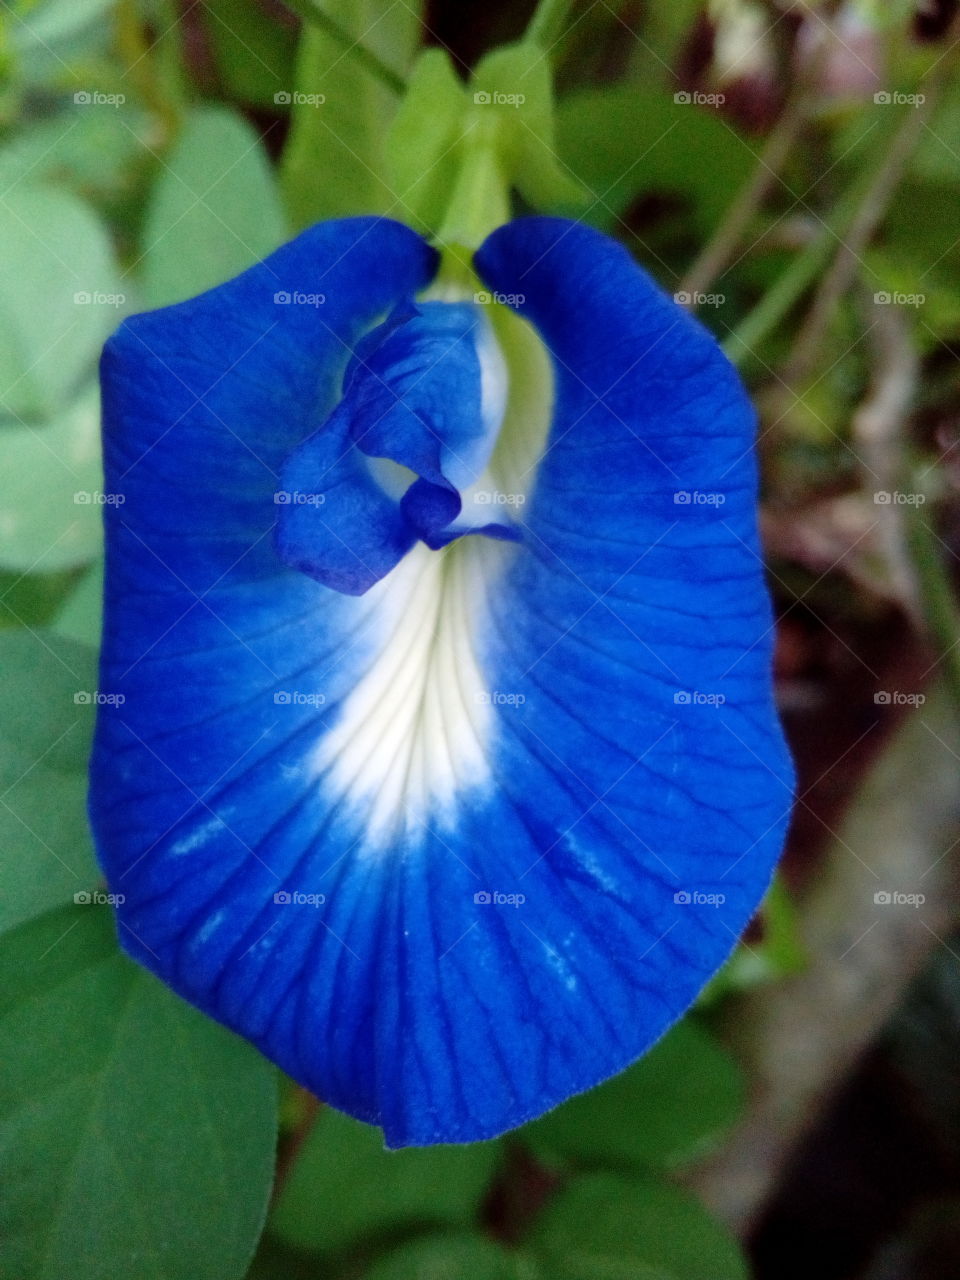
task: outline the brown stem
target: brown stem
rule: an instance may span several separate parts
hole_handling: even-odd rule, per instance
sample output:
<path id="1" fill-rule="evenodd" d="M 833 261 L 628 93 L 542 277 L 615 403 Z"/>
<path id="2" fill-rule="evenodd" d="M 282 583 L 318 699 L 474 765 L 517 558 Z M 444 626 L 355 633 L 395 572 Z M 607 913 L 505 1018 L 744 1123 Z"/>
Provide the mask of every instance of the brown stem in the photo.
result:
<path id="1" fill-rule="evenodd" d="M 923 623 L 919 585 L 910 552 L 904 505 L 882 498 L 896 493 L 910 478 L 904 450 L 905 424 L 914 402 L 919 374 L 919 360 L 902 307 L 869 303 L 865 288 L 863 306 L 870 309 L 870 323 L 866 327 L 872 358 L 871 388 L 851 419 L 852 446 L 859 462 L 865 492 L 873 496 L 882 547 L 895 595 L 919 628 Z"/>
<path id="2" fill-rule="evenodd" d="M 301 1118 L 295 1129 L 281 1137 L 278 1149 L 276 1172 L 273 1191 L 274 1201 L 279 1198 L 294 1167 L 304 1144 L 311 1131 L 323 1104 L 310 1091 L 298 1086 L 296 1095 L 301 1111 Z"/>
<path id="3" fill-rule="evenodd" d="M 908 985 L 956 921 L 956 874 L 947 856 L 956 841 L 960 785 L 960 739 L 948 700 L 939 689 L 906 721 L 866 781 L 854 805 L 829 847 L 818 880 L 809 891 L 800 912 L 802 942 L 811 958 L 806 971 L 738 1000 L 725 1027 L 726 1037 L 749 1073 L 751 1097 L 743 1120 L 721 1151 L 687 1175 L 686 1181 L 718 1216 L 744 1236 L 756 1221 L 800 1140 L 902 999 Z M 875 900 L 876 893 L 922 893 L 926 901 L 919 907 Z"/>

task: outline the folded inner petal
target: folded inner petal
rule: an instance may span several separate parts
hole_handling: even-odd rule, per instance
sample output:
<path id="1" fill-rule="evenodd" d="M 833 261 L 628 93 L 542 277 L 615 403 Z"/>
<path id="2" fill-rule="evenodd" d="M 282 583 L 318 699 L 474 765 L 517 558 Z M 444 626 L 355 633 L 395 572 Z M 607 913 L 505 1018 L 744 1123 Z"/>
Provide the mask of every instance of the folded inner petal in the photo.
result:
<path id="1" fill-rule="evenodd" d="M 334 589 L 359 595 L 385 576 L 418 539 L 435 551 L 467 533 L 514 541 L 520 536 L 510 504 L 477 500 L 477 493 L 491 494 L 490 463 L 498 448 L 510 397 L 507 364 L 492 325 L 481 307 L 469 302 L 406 300 L 358 343 L 344 379 L 342 398 L 332 416 L 288 458 L 283 470 L 283 492 L 298 496 L 279 514 L 277 544 L 283 560 Z"/>
<path id="2" fill-rule="evenodd" d="M 371 469 L 350 439 L 352 418 L 348 407 L 341 402 L 321 429 L 306 440 L 283 466 L 282 487 L 275 495 L 279 511 L 276 534 L 278 553 L 287 564 L 310 576 L 328 588 L 351 595 L 362 594 L 393 569 L 412 546 L 417 536 L 387 487 Z"/>

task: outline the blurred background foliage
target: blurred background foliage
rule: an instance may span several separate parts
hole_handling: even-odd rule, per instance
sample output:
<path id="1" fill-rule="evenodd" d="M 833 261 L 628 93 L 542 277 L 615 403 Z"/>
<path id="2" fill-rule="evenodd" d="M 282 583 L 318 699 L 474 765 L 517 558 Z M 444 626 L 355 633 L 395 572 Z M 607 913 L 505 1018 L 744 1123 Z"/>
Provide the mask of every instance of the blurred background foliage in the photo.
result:
<path id="1" fill-rule="evenodd" d="M 951 852 L 956 838 L 960 638 L 956 609 L 960 323 L 960 43 L 955 0 L 600 0 L 539 6 L 530 44 L 481 60 L 528 29 L 530 3 L 395 0 L 0 0 L 0 1062 L 0 1274 L 13 1280 L 222 1279 L 733 1280 L 748 1276 L 888 1279 L 960 1276 L 960 1094 L 956 1076 L 960 967 Z M 274 1073 L 251 1048 L 200 1016 L 119 954 L 85 826 L 84 795 L 102 575 L 96 365 L 101 342 L 126 313 L 182 299 L 235 274 L 316 218 L 379 211 L 436 232 L 435 217 L 462 180 L 462 129 L 472 92 L 494 77 L 526 89 L 531 111 L 499 110 L 487 160 L 510 179 L 515 209 L 571 213 L 620 238 L 653 275 L 712 328 L 750 384 L 760 411 L 764 530 L 778 615 L 778 691 L 801 774 L 801 798 L 783 871 L 741 947 L 689 1017 L 625 1075 L 498 1142 L 387 1154 L 377 1132 L 326 1109 Z M 923 908 L 896 909 L 888 891 L 924 896 Z M 479 216 L 464 190 L 454 229 Z"/>

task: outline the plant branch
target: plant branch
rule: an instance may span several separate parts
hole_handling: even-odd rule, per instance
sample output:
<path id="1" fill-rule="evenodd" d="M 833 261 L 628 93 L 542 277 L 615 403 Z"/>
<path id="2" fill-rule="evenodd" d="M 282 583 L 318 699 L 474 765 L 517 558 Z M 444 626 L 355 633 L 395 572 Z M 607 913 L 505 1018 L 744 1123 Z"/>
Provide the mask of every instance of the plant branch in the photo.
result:
<path id="1" fill-rule="evenodd" d="M 895 501 L 877 501 L 878 492 L 895 493 L 908 484 L 909 477 L 904 448 L 905 427 L 915 399 L 919 375 L 919 360 L 903 310 L 895 306 L 875 307 L 864 284 L 863 306 L 875 314 L 865 326 L 871 349 L 872 376 L 870 390 L 851 418 L 851 442 L 861 469 L 864 491 L 873 494 L 884 555 L 896 597 L 917 624 L 922 626 L 921 583 L 908 541 L 906 508 Z"/>
<path id="2" fill-rule="evenodd" d="M 799 915 L 802 941 L 812 961 L 804 973 L 741 997 L 732 1007 L 724 1034 L 750 1076 L 750 1101 L 743 1120 L 720 1151 L 691 1172 L 684 1181 L 743 1238 L 757 1220 L 801 1140 L 903 998 L 904 992 L 956 921 L 956 873 L 947 854 L 955 840 L 960 781 L 955 752 L 960 750 L 955 721 L 941 689 L 905 721 L 862 787 L 802 904 Z M 895 889 L 906 892 L 922 891 L 926 901 L 918 907 L 886 904 L 874 894 Z"/>
<path id="3" fill-rule="evenodd" d="M 937 665 L 943 664 L 942 678 L 951 698 L 955 716 L 960 717 L 960 617 L 953 587 L 943 554 L 944 545 L 924 516 L 920 504 L 910 507 L 906 520 L 906 541 L 918 583 L 922 615 L 928 633 L 938 658 Z M 913 490 L 922 492 L 923 474 L 916 467 L 912 473 Z"/>
<path id="4" fill-rule="evenodd" d="M 707 292 L 711 283 L 723 272 L 742 240 L 751 220 L 761 206 L 786 162 L 806 122 L 815 99 L 815 87 L 824 56 L 822 49 L 804 76 L 791 93 L 765 145 L 757 158 L 757 164 L 749 180 L 736 196 L 710 239 L 690 268 L 679 290 L 694 295 Z"/>
<path id="5" fill-rule="evenodd" d="M 315 1096 L 302 1087 L 298 1087 L 296 1094 L 301 1111 L 299 1123 L 293 1131 L 281 1136 L 278 1152 L 272 1199 L 275 1203 L 285 1187 L 300 1154 L 301 1150 L 315 1123 L 323 1105 Z"/>
<path id="6" fill-rule="evenodd" d="M 317 0 L 284 0 L 285 4 L 306 22 L 318 28 L 341 48 L 345 56 L 350 56 L 399 97 L 405 92 L 407 86 L 405 78 L 386 63 L 374 52 L 328 15 Z"/>
<path id="7" fill-rule="evenodd" d="M 849 290 L 856 276 L 863 254 L 882 221 L 938 95 L 932 88 L 921 106 L 910 109 L 884 153 L 883 159 L 822 281 L 787 362 L 784 377 L 792 385 L 802 382 L 809 376 L 816 364 L 824 337 L 840 301 Z"/>

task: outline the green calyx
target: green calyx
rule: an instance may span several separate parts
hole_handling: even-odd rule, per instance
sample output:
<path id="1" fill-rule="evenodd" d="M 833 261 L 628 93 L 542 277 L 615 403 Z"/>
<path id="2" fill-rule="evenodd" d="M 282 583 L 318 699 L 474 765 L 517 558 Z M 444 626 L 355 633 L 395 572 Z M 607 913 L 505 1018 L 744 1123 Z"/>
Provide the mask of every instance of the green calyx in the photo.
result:
<path id="1" fill-rule="evenodd" d="M 572 213 L 584 208 L 588 195 L 557 158 L 554 142 L 552 78 L 548 59 L 538 43 L 526 41 L 491 52 L 477 65 L 468 84 L 462 83 L 445 53 L 437 48 L 425 51 L 415 65 L 407 93 L 390 130 L 387 155 L 393 188 L 400 198 L 403 218 L 439 245 L 474 250 L 491 231 L 510 218 L 512 190 L 534 209 L 556 213 Z"/>

